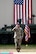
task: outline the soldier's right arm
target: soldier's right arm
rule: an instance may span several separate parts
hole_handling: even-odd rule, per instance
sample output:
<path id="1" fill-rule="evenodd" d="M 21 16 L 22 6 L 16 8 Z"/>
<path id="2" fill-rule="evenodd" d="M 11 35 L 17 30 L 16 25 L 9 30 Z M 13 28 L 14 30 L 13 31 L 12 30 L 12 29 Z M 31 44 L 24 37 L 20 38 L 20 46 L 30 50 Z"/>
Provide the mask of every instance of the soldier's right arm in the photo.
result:
<path id="1" fill-rule="evenodd" d="M 12 30 L 12 31 L 16 31 L 16 25 Z"/>
<path id="2" fill-rule="evenodd" d="M 12 30 L 12 31 L 16 31 L 18 26 L 16 25 Z"/>

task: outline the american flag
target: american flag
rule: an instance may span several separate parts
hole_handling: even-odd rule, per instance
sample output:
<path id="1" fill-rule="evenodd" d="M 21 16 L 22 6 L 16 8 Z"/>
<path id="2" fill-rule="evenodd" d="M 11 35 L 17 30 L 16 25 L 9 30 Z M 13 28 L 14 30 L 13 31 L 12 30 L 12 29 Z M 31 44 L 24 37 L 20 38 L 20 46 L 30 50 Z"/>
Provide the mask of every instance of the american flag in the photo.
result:
<path id="1" fill-rule="evenodd" d="M 31 35 L 30 34 L 30 29 L 28 25 L 26 23 L 24 31 L 25 33 L 25 41 L 29 41 L 27 40 L 29 39 Z"/>
<path id="2" fill-rule="evenodd" d="M 20 19 L 22 19 L 22 24 L 25 24 L 26 18 L 28 22 L 28 24 L 31 24 L 32 22 L 32 15 L 31 17 L 32 13 L 32 0 L 14 0 L 14 15 L 13 13 L 14 17 L 14 24 L 17 24 L 17 20 Z"/>

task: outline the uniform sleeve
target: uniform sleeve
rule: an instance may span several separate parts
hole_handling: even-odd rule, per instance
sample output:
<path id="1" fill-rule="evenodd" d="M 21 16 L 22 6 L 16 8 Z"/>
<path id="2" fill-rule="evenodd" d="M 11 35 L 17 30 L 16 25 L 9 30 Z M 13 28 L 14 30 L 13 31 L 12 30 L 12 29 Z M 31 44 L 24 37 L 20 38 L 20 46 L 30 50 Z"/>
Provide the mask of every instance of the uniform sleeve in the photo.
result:
<path id="1" fill-rule="evenodd" d="M 16 25 L 12 30 L 12 31 L 16 31 Z"/>
<path id="2" fill-rule="evenodd" d="M 23 39 L 24 34 L 23 29 L 21 29 L 21 35 Z"/>

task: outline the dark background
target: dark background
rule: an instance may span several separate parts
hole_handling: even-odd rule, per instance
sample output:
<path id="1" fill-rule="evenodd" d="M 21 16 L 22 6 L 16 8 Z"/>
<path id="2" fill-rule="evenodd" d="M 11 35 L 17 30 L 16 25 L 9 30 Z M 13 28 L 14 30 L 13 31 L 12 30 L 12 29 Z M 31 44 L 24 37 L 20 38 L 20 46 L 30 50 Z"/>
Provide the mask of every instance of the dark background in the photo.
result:
<path id="1" fill-rule="evenodd" d="M 12 32 L 12 28 L 16 25 L 10 25 L 12 26 L 3 25 L 5 26 L 1 28 L 0 31 L 0 44 L 14 44 L 14 40 L 13 35 L 14 37 L 14 32 Z M 31 38 L 29 39 L 28 44 L 36 44 L 36 24 L 33 25 L 32 23 L 30 26 L 29 24 L 30 30 Z M 25 33 L 22 41 L 22 44 L 25 44 Z M 24 30 L 25 25 L 21 24 L 21 26 L 23 29 Z M 7 31 L 7 29 L 11 29 L 11 31 Z"/>

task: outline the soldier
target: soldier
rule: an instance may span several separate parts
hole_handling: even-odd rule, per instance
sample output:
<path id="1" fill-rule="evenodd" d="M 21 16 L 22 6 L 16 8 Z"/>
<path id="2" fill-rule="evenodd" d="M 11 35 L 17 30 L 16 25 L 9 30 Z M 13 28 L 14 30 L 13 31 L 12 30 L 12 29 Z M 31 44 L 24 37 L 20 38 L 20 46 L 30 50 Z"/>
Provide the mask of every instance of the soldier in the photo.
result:
<path id="1" fill-rule="evenodd" d="M 19 52 L 21 48 L 21 44 L 23 37 L 23 30 L 20 26 L 20 24 L 18 24 L 11 30 L 15 32 L 14 37 L 15 42 L 14 40 L 16 48 L 18 52 Z"/>

